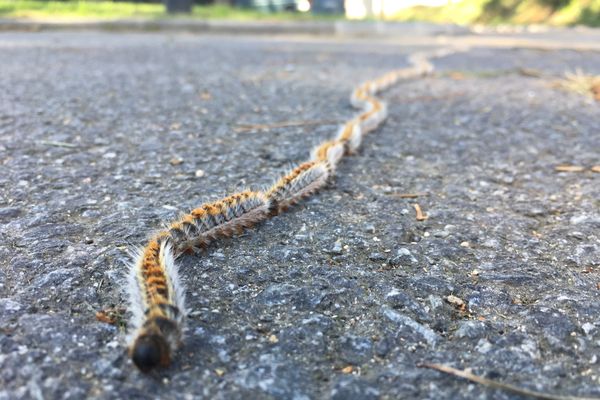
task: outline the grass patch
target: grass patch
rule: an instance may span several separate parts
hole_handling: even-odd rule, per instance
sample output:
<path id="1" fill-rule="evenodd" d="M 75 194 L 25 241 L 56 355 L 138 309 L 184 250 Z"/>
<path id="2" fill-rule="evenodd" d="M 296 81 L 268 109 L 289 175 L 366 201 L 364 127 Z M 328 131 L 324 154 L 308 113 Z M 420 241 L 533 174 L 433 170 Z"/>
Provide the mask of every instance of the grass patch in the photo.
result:
<path id="1" fill-rule="evenodd" d="M 56 19 L 81 19 L 88 18 L 111 19 L 133 17 L 158 18 L 165 15 L 164 6 L 158 4 L 96 2 L 77 1 L 73 2 L 50 1 L 12 0 L 0 0 L 0 16 L 6 18 L 41 19 L 49 18 Z"/>
<path id="2" fill-rule="evenodd" d="M 588 75 L 579 70 L 565 73 L 565 78 L 557 82 L 557 86 L 563 89 L 575 92 L 584 95 L 593 97 L 595 100 L 600 101 L 600 75 Z"/>
<path id="3" fill-rule="evenodd" d="M 471 24 L 478 19 L 481 14 L 487 0 L 466 0 L 461 2 L 451 3 L 445 6 L 435 7 L 417 6 L 404 9 L 391 17 L 392 20 L 411 21 L 427 21 L 439 23 L 453 23 L 463 25 Z"/>
<path id="4" fill-rule="evenodd" d="M 59 20 L 104 19 L 145 18 L 149 19 L 172 18 L 174 17 L 166 13 L 164 5 L 160 4 L 153 4 L 101 1 L 46 1 L 24 0 L 0 0 L 0 18 L 29 19 L 52 19 Z M 254 20 L 299 20 L 332 19 L 341 18 L 338 16 L 321 16 L 317 18 L 310 14 L 286 12 L 268 13 L 255 10 L 235 8 L 223 5 L 209 5 L 207 6 L 195 6 L 191 15 L 180 15 L 187 17 L 203 19 Z"/>

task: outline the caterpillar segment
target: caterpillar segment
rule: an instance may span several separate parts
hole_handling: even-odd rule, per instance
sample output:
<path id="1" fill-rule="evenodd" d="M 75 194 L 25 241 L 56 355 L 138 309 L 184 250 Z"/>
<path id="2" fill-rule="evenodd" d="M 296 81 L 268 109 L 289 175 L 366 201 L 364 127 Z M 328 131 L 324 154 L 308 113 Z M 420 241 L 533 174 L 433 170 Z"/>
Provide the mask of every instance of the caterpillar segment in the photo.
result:
<path id="1" fill-rule="evenodd" d="M 428 55 L 424 53 L 414 53 L 408 57 L 408 61 L 413 65 L 416 71 L 421 75 L 426 75 L 430 74 L 434 71 L 434 67 L 432 63 L 428 59 Z"/>
<path id="2" fill-rule="evenodd" d="M 384 121 L 387 116 L 387 108 L 385 104 L 375 99 L 371 99 L 369 103 L 370 104 L 369 111 L 366 112 L 360 115 L 359 118 L 361 126 L 361 130 L 364 134 L 374 130 Z"/>
<path id="3" fill-rule="evenodd" d="M 334 139 L 323 143 L 313 150 L 312 156 L 312 160 L 324 162 L 328 163 L 329 167 L 333 171 L 343 156 L 345 152 L 345 142 L 339 139 Z"/>
<path id="4" fill-rule="evenodd" d="M 270 188 L 262 192 L 248 191 L 237 193 L 218 201 L 205 204 L 193 210 L 155 235 L 146 246 L 134 255 L 134 261 L 129 269 L 128 282 L 129 305 L 132 316 L 129 352 L 134 363 L 143 373 L 159 367 L 168 366 L 181 341 L 185 314 L 184 289 L 180 281 L 175 259 L 185 253 L 199 251 L 217 239 L 238 234 L 260 222 L 276 215 L 326 185 L 343 155 L 355 152 L 359 147 L 365 134 L 377 128 L 387 117 L 387 105 L 374 97 L 377 92 L 384 90 L 401 80 L 419 77 L 433 72 L 433 66 L 425 53 L 415 53 L 409 57 L 410 67 L 392 71 L 375 80 L 365 82 L 351 92 L 350 103 L 361 112 L 340 127 L 335 137 L 318 145 L 311 153 L 311 159 L 297 166 L 282 177 Z M 448 51 L 433 53 L 434 58 L 446 55 Z"/>
<path id="5" fill-rule="evenodd" d="M 268 218 L 272 211 L 273 205 L 261 192 L 245 191 L 227 197 L 221 200 L 203 205 L 170 226 L 169 231 L 170 235 L 177 238 L 175 249 L 177 255 L 187 252 L 197 252 L 207 247 L 210 243 L 219 238 L 230 237 L 241 233 L 245 230 Z"/>
<path id="6" fill-rule="evenodd" d="M 279 213 L 286 210 L 303 198 L 312 194 L 325 185 L 331 173 L 331 168 L 326 161 L 314 160 L 303 163 L 284 176 L 274 185 L 264 193 L 266 197 L 277 205 L 275 212 Z"/>
<path id="7" fill-rule="evenodd" d="M 344 125 L 339 128 L 338 134 L 336 138 L 340 141 L 344 143 L 345 149 L 345 154 L 352 154 L 359 148 L 362 141 L 362 131 L 360 121 L 355 119 L 349 121 Z"/>
<path id="8" fill-rule="evenodd" d="M 206 246 L 215 239 L 241 233 L 245 229 L 267 218 L 269 214 L 269 204 L 263 193 L 247 191 L 235 194 L 216 202 L 203 205 L 170 226 L 168 230 L 159 232 L 136 257 L 136 261 L 131 268 L 129 281 L 130 305 L 133 315 L 133 330 L 130 346 L 130 355 L 135 365 L 143 372 L 147 372 L 155 368 L 168 366 L 181 340 L 185 314 L 184 307 L 184 289 L 179 279 L 175 258 L 189 250 L 198 250 Z"/>
<path id="9" fill-rule="evenodd" d="M 364 94 L 365 92 L 366 97 L 371 98 L 372 95 L 376 92 L 377 88 L 373 81 L 365 81 L 360 87 L 362 90 Z"/>
<path id="10" fill-rule="evenodd" d="M 130 298 L 131 308 L 134 315 L 134 323 L 129 352 L 134 363 L 141 371 L 146 372 L 160 366 L 164 367 L 169 365 L 173 355 L 180 343 L 185 312 L 184 307 L 184 288 L 180 282 L 171 247 L 171 239 L 166 232 L 160 232 L 148 244 L 144 249 L 138 252 L 137 258 L 130 270 Z"/>
<path id="11" fill-rule="evenodd" d="M 362 88 L 363 87 L 358 87 L 353 91 L 350 99 L 351 105 L 355 108 L 361 109 L 366 105 L 367 101 L 368 95 Z"/>
<path id="12" fill-rule="evenodd" d="M 375 82 L 377 86 L 377 91 L 381 91 L 385 90 L 396 83 L 398 80 L 398 75 L 396 71 L 392 71 L 384 75 L 380 78 L 375 81 Z"/>

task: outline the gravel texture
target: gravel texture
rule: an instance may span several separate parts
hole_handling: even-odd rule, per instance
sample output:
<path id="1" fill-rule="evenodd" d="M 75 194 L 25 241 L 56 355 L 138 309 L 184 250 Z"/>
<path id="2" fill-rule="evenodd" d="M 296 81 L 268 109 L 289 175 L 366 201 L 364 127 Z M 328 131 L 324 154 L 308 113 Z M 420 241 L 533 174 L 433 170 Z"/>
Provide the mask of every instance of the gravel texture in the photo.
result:
<path id="1" fill-rule="evenodd" d="M 59 32 L 55 33 L 3 33 L 0 42 L 0 399 L 84 398 L 339 399 L 509 399 L 515 396 L 417 367 L 422 361 L 443 363 L 531 389 L 573 395 L 600 396 L 600 306 L 599 175 L 588 169 L 598 163 L 600 102 L 556 87 L 556 79 L 577 68 L 600 75 L 600 53 L 586 51 L 478 48 L 436 60 L 437 75 L 399 85 L 384 94 L 391 115 L 383 127 L 367 137 L 360 152 L 342 162 L 335 181 L 318 195 L 241 237 L 220 242 L 204 255 L 181 260 L 190 312 L 184 346 L 170 369 L 146 377 L 134 368 L 123 345 L 124 324 L 111 325 L 96 318 L 96 312 L 126 305 L 121 289 L 129 248 L 142 244 L 154 229 L 193 207 L 245 187 L 268 185 L 291 165 L 306 158 L 310 147 L 335 133 L 335 125 L 354 114 L 347 97 L 355 84 L 406 64 L 406 55 L 418 48 L 375 42 L 321 39 Z M 235 129 L 241 124 L 271 124 L 286 121 L 314 121 L 319 124 L 255 130 Z M 584 165 L 585 172 L 555 172 L 558 164 Z M 413 205 L 418 202 L 429 219 L 417 222 Z M 416 200 L 402 197 L 406 193 L 421 194 Z"/>

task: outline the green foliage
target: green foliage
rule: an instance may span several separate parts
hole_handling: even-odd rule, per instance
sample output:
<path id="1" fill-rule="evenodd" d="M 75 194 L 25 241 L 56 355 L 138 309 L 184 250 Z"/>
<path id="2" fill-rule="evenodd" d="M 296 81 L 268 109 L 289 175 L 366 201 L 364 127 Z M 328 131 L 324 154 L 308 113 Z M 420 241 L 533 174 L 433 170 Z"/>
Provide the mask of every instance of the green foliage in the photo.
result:
<path id="1" fill-rule="evenodd" d="M 414 7 L 403 10 L 392 18 L 396 20 L 415 20 L 463 24 L 472 24 L 476 23 L 489 24 L 531 24 L 564 25 L 577 25 L 600 26 L 600 0 L 463 0 L 438 7 Z"/>
<path id="2" fill-rule="evenodd" d="M 600 26 L 600 0 L 461 0 L 439 7 L 412 7 L 401 11 L 391 19 L 428 21 L 442 23 L 472 24 L 476 23 L 489 24 L 522 24 L 577 25 Z M 0 18 L 74 19 L 162 18 L 173 18 L 166 14 L 164 6 L 159 3 L 135 3 L 104 1 L 50 1 L 28 0 L 0 0 Z M 316 17 L 310 14 L 290 13 L 266 13 L 256 10 L 235 8 L 224 5 L 198 5 L 193 8 L 191 18 L 243 20 L 277 20 L 334 19 L 339 17 Z"/>
<path id="3" fill-rule="evenodd" d="M 102 19 L 107 18 L 130 17 L 158 17 L 164 15 L 164 7 L 160 4 L 129 3 L 101 1 L 46 1 L 24 0 L 0 0 L 0 16 L 4 17 L 23 18 L 55 18 L 59 19 L 82 18 L 98 18 Z"/>
<path id="4" fill-rule="evenodd" d="M 105 1 L 50 1 L 28 0 L 0 0 L 0 17 L 7 18 L 12 18 L 90 19 L 146 18 L 169 18 L 163 5 L 159 3 L 136 3 Z M 196 5 L 189 17 L 193 18 L 210 19 L 253 20 L 291 20 L 316 19 L 311 15 L 285 12 L 273 13 L 266 13 L 255 10 L 235 8 L 224 5 Z M 319 17 L 319 19 L 328 18 L 337 18 L 335 17 Z"/>

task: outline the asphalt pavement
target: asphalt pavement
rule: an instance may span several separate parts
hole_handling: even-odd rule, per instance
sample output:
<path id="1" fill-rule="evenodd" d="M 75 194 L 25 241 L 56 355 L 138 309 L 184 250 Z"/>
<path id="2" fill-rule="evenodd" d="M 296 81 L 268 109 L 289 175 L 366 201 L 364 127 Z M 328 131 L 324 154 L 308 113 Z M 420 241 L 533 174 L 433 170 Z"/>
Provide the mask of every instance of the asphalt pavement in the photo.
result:
<path id="1" fill-rule="evenodd" d="M 600 53 L 576 39 L 555 45 L 525 43 L 515 34 L 498 41 L 469 41 L 464 36 L 367 39 L 323 36 L 213 35 L 177 32 L 129 33 L 69 32 L 0 33 L 0 399 L 162 398 L 259 399 L 512 399 L 516 396 L 418 367 L 423 362 L 443 363 L 493 379 L 548 393 L 600 397 L 600 239 L 600 175 L 591 168 L 600 164 L 600 102 L 560 84 L 566 73 L 600 74 Z M 354 85 L 406 64 L 410 52 L 468 43 L 470 49 L 436 60 L 434 75 L 400 84 L 381 95 L 390 108 L 387 122 L 367 137 L 358 153 L 344 160 L 328 189 L 242 236 L 221 242 L 202 255 L 182 258 L 182 273 L 190 312 L 184 344 L 171 368 L 149 376 L 139 373 L 128 359 L 123 341 L 127 317 L 122 289 L 129 249 L 142 244 L 156 228 L 199 205 L 247 187 L 262 188 L 307 156 L 312 146 L 335 134 L 337 125 L 354 115 L 348 99 Z M 428 218 L 419 222 L 413 205 L 418 204 Z M 559 165 L 582 167 L 561 172 Z"/>

